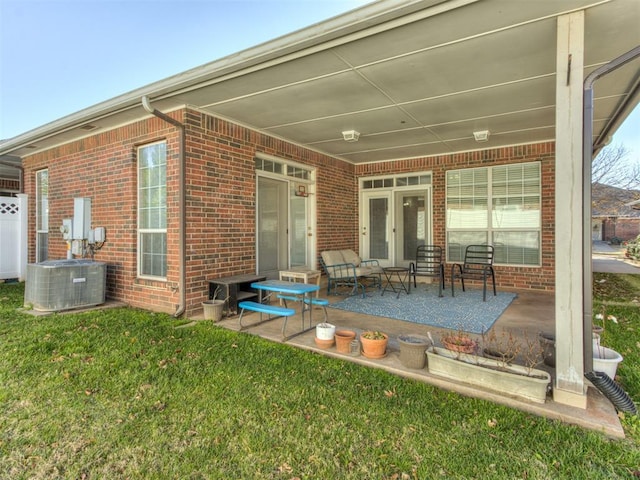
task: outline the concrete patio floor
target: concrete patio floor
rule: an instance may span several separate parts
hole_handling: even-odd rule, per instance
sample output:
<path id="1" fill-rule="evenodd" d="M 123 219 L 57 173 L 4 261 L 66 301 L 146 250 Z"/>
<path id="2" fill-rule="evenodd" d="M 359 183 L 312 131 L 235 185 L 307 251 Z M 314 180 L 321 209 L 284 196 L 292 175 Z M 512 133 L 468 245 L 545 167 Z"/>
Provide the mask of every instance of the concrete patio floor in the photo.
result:
<path id="1" fill-rule="evenodd" d="M 337 329 L 350 329 L 359 333 L 364 330 L 380 330 L 389 334 L 388 354 L 383 358 L 374 360 L 365 357 L 338 353 L 334 347 L 327 349 L 318 348 L 314 341 L 315 329 L 285 341 L 289 345 L 374 368 L 384 369 L 394 374 L 430 384 L 440 388 L 457 392 L 463 395 L 487 400 L 551 419 L 599 431 L 611 437 L 623 438 L 624 434 L 615 409 L 609 400 L 592 386 L 588 386 L 586 410 L 555 403 L 550 393 L 545 404 L 536 404 L 494 393 L 490 391 L 455 382 L 429 373 L 428 366 L 421 370 L 407 368 L 399 361 L 399 347 L 397 336 L 403 334 L 413 334 L 426 335 L 430 332 L 437 345 L 445 330 L 429 326 L 388 318 L 359 314 L 331 308 L 327 308 L 329 322 L 335 325 Z M 540 331 L 554 333 L 554 296 L 548 293 L 514 290 L 517 296 L 512 303 L 495 323 L 494 328 L 498 334 L 504 329 L 535 339 Z M 283 342 L 282 333 L 283 317 L 252 327 L 246 328 L 242 331 L 277 342 Z M 236 331 L 240 330 L 238 315 L 221 319 L 216 325 Z M 300 328 L 300 311 L 288 321 L 287 332 L 288 336 Z M 323 321 L 324 316 L 321 308 L 315 307 L 313 314 L 313 324 Z M 258 314 L 250 311 L 243 321 L 246 326 L 258 320 Z M 554 369 L 542 364 L 539 368 L 549 371 L 553 377 Z M 328 296 L 330 303 L 340 300 L 344 297 Z M 326 285 L 320 290 L 323 297 L 326 293 Z"/>

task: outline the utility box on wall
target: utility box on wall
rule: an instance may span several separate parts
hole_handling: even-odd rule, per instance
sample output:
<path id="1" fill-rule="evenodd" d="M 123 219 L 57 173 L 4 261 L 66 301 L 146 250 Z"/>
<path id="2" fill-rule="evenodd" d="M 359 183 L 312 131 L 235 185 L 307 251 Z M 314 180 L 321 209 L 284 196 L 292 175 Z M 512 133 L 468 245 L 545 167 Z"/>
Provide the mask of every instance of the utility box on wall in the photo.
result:
<path id="1" fill-rule="evenodd" d="M 79 240 L 88 239 L 91 226 L 91 198 L 74 198 L 74 207 L 73 230 L 73 240 Z"/>

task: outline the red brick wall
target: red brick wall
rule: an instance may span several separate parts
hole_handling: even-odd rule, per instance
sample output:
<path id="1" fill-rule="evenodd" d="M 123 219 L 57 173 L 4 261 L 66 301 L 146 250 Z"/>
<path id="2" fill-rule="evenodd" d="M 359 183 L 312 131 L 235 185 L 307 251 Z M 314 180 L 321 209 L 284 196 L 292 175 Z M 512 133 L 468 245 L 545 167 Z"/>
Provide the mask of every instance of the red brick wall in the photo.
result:
<path id="1" fill-rule="evenodd" d="M 240 273 L 256 273 L 255 230 L 256 178 L 254 159 L 257 152 L 317 168 L 315 201 L 317 212 L 316 251 L 343 248 L 358 249 L 357 177 L 426 170 L 433 170 L 434 239 L 444 245 L 444 181 L 446 169 L 537 160 L 542 163 L 544 194 L 543 215 L 543 268 L 498 268 L 498 281 L 501 286 L 553 290 L 553 144 L 547 144 L 355 166 L 199 112 L 184 109 L 170 114 L 186 126 L 186 293 L 188 314 L 201 310 L 201 303 L 207 296 L 208 279 Z M 65 258 L 66 246 L 59 231 L 62 220 L 73 216 L 73 197 L 89 197 L 92 201 L 92 226 L 105 226 L 107 241 L 94 259 L 108 263 L 107 296 L 136 306 L 173 314 L 179 302 L 178 133 L 176 128 L 157 118 L 151 118 L 24 158 L 25 192 L 35 199 L 35 171 L 49 168 L 50 237 L 49 242 L 49 258 Z M 137 146 L 160 140 L 168 141 L 168 273 L 166 282 L 141 279 L 136 276 L 137 186 Z M 30 200 L 30 261 L 35 261 L 35 202 Z"/>
<path id="2" fill-rule="evenodd" d="M 0 191 L 15 192 L 19 192 L 20 184 L 19 185 L 19 180 L 0 178 Z"/>
<path id="3" fill-rule="evenodd" d="M 424 171 L 431 171 L 433 175 L 433 242 L 445 246 L 445 178 L 447 170 L 536 161 L 541 162 L 542 189 L 542 267 L 510 267 L 496 266 L 496 283 L 503 288 L 518 288 L 553 291 L 555 282 L 554 235 L 554 181 L 555 144 L 551 142 L 540 144 L 519 146 L 412 159 L 399 161 L 360 165 L 356 167 L 357 178 L 375 175 L 385 175 Z"/>
<path id="4" fill-rule="evenodd" d="M 356 183 L 352 166 L 343 162 L 201 113 L 189 111 L 187 117 L 187 153 L 188 161 L 187 184 L 187 214 L 189 218 L 187 232 L 187 253 L 189 288 L 188 293 L 190 309 L 195 310 L 199 308 L 208 287 L 207 279 L 256 271 L 255 228 L 256 178 L 254 158 L 258 152 L 286 160 L 290 160 L 318 168 L 316 180 L 317 236 L 317 251 L 333 248 L 357 248 Z"/>
<path id="5" fill-rule="evenodd" d="M 640 218 L 616 218 L 618 219 L 608 218 L 603 220 L 603 241 L 610 241 L 615 237 L 623 241 L 626 241 L 634 239 L 640 234 Z"/>
<path id="6" fill-rule="evenodd" d="M 178 133 L 176 129 L 156 117 L 24 158 L 26 192 L 35 200 L 35 171 L 49 168 L 49 258 L 66 258 L 66 244 L 58 230 L 63 218 L 73 218 L 73 197 L 89 197 L 92 201 L 92 226 L 105 226 L 107 241 L 94 259 L 108 263 L 107 296 L 136 306 L 173 314 L 179 302 Z M 208 287 L 207 279 L 256 271 L 255 230 L 255 191 L 256 181 L 254 158 L 257 152 L 318 167 L 316 196 L 318 224 L 318 252 L 334 245 L 341 248 L 356 248 L 356 185 L 352 166 L 323 155 L 194 111 L 187 110 L 170 114 L 186 125 L 186 206 L 187 218 L 186 241 L 187 314 L 201 309 L 201 302 L 206 299 Z M 158 140 L 168 140 L 167 194 L 168 198 L 168 270 L 166 282 L 141 279 L 136 276 L 137 182 L 137 147 Z M 35 262 L 35 230 L 29 229 L 29 260 Z M 35 203 L 30 203 L 30 226 L 35 225 Z M 335 232 L 352 232 L 336 236 Z"/>
<path id="7" fill-rule="evenodd" d="M 137 146 L 164 139 L 168 142 L 168 202 L 173 210 L 169 213 L 168 226 L 169 231 L 177 231 L 177 185 L 178 135 L 176 129 L 157 118 L 147 120 L 102 133 L 25 158 L 23 162 L 25 169 L 25 193 L 29 193 L 29 262 L 35 260 L 35 172 L 46 167 L 49 171 L 49 259 L 65 258 L 67 246 L 58 230 L 64 218 L 73 218 L 73 198 L 78 197 L 90 197 L 92 205 L 92 226 L 103 226 L 106 230 L 106 242 L 94 259 L 107 263 L 107 297 L 123 301 L 133 306 L 146 307 L 160 311 L 173 312 L 180 298 L 174 292 L 178 279 L 178 265 L 174 255 L 169 263 L 168 282 L 163 282 L 138 279 L 136 275 L 137 185 Z M 170 251 L 177 246 L 177 237 L 170 234 L 168 239 Z M 172 114 L 173 118 L 182 119 L 181 111 Z"/>

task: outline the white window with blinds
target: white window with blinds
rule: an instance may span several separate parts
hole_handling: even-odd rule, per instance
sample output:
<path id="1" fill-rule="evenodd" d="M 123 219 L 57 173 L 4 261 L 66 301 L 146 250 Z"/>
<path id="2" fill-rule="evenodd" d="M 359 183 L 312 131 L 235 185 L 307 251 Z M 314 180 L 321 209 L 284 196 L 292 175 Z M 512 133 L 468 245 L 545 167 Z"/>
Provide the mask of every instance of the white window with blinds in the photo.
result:
<path id="1" fill-rule="evenodd" d="M 466 246 L 473 244 L 492 244 L 495 248 L 495 263 L 512 265 L 539 266 L 541 262 L 541 182 L 540 164 L 536 162 L 528 163 L 448 171 L 446 179 L 446 213 L 447 259 L 454 262 L 463 260 Z"/>

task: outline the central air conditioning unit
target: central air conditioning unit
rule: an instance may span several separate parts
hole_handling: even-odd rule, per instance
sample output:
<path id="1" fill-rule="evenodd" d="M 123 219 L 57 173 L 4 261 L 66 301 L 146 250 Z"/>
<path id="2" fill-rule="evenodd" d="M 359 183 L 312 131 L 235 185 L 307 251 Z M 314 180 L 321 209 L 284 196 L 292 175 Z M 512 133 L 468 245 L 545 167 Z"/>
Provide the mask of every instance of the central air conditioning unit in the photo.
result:
<path id="1" fill-rule="evenodd" d="M 99 305 L 105 302 L 106 279 L 106 263 L 85 259 L 69 259 L 65 260 L 51 260 L 27 265 L 27 272 L 25 290 L 25 306 L 30 307 L 37 311 L 52 312 Z"/>

